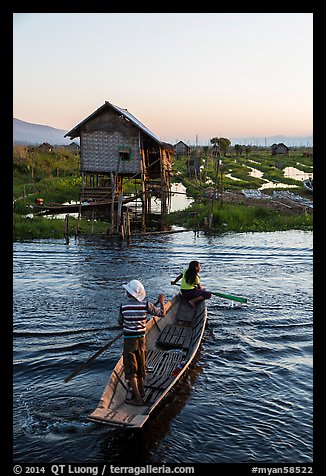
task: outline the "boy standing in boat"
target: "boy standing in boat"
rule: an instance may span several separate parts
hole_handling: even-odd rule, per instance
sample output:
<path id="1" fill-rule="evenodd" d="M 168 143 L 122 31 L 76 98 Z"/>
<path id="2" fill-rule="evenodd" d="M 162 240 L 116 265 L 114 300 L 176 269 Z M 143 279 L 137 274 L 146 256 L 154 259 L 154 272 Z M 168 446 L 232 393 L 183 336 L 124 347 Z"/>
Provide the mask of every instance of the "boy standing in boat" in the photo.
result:
<path id="1" fill-rule="evenodd" d="M 147 318 L 148 314 L 161 317 L 165 317 L 166 313 L 166 307 L 164 304 L 165 295 L 161 294 L 158 296 L 159 308 L 149 301 L 144 301 L 146 294 L 143 284 L 137 280 L 131 280 L 129 283 L 123 286 L 126 291 L 126 300 L 121 304 L 118 322 L 123 327 L 124 339 L 123 359 L 125 376 L 127 380 L 129 380 L 133 395 L 131 399 L 126 401 L 126 403 L 139 406 L 143 405 L 142 397 L 144 396 L 143 381 L 146 375 L 146 337 L 145 339 Z"/>
<path id="2" fill-rule="evenodd" d="M 193 307 L 195 307 L 197 302 L 207 299 L 210 299 L 212 295 L 211 293 L 207 291 L 202 287 L 198 273 L 200 272 L 200 261 L 190 261 L 188 269 L 184 270 L 181 274 L 176 277 L 174 281 L 171 281 L 171 285 L 175 285 L 182 278 L 181 285 L 181 293 L 183 296 L 189 303 Z"/>

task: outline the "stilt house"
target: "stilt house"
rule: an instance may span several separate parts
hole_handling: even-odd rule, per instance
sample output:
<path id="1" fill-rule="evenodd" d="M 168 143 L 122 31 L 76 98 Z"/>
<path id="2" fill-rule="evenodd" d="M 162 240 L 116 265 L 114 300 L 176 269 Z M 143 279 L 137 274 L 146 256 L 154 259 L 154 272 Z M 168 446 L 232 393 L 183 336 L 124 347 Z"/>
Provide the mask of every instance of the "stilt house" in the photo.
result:
<path id="1" fill-rule="evenodd" d="M 288 155 L 289 153 L 289 148 L 283 143 L 279 143 L 277 144 L 275 143 L 271 145 L 271 154 L 274 155 Z"/>
<path id="2" fill-rule="evenodd" d="M 183 156 L 188 156 L 190 153 L 190 148 L 186 143 L 181 140 L 180 141 L 176 143 L 174 147 L 176 155 L 176 157 Z"/>
<path id="3" fill-rule="evenodd" d="M 147 212 L 150 207 L 150 197 L 154 195 L 161 198 L 161 210 L 165 213 L 170 189 L 170 180 L 174 151 L 173 146 L 163 142 L 128 111 L 105 101 L 105 103 L 66 134 L 72 140 L 80 136 L 80 154 L 82 181 L 81 200 L 93 200 L 100 201 L 117 198 L 123 196 L 123 185 L 127 180 L 140 179 L 141 185 L 141 190 L 140 194 L 142 202 L 143 224 L 145 225 Z"/>

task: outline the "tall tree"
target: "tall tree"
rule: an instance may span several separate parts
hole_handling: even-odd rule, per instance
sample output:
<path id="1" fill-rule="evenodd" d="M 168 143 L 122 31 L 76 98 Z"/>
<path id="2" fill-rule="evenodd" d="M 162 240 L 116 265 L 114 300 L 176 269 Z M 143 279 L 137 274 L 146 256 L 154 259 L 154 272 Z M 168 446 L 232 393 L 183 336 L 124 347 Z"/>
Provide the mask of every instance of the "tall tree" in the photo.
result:
<path id="1" fill-rule="evenodd" d="M 213 146 L 213 148 L 217 146 L 219 146 L 220 149 L 223 155 L 226 156 L 226 154 L 227 150 L 231 144 L 231 142 L 229 139 L 221 137 L 220 138 L 216 137 L 215 137 L 211 139 L 210 142 Z"/>
<path id="2" fill-rule="evenodd" d="M 228 149 L 231 144 L 231 141 L 229 139 L 221 137 L 220 139 L 219 137 L 219 144 L 221 151 L 224 156 L 226 156 L 227 149 Z"/>

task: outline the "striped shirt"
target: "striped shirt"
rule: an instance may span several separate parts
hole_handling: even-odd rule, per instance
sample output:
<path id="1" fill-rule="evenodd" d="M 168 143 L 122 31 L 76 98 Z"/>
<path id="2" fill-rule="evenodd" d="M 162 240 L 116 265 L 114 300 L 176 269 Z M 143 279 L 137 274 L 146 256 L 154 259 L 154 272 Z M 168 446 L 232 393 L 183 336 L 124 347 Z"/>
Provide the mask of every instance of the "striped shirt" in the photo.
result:
<path id="1" fill-rule="evenodd" d="M 124 338 L 132 338 L 141 337 L 145 336 L 146 332 L 146 324 L 148 320 L 148 314 L 159 316 L 162 316 L 162 310 L 156 307 L 149 301 L 144 301 L 140 302 L 135 299 L 131 298 L 126 300 L 120 307 L 119 323 L 123 325 Z"/>

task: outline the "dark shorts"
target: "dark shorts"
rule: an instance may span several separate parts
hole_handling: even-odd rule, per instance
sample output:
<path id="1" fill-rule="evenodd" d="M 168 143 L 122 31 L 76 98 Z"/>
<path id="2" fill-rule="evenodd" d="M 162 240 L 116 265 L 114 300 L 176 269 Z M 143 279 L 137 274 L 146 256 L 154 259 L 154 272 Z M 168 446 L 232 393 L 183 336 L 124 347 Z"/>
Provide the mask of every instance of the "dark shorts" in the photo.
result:
<path id="1" fill-rule="evenodd" d="M 210 299 L 212 295 L 212 294 L 204 289 L 194 288 L 195 289 L 185 290 L 181 290 L 181 292 L 184 298 L 189 301 L 190 300 L 195 298 L 201 296 L 205 299 Z"/>
<path id="2" fill-rule="evenodd" d="M 134 378 L 145 378 L 146 374 L 146 356 L 145 352 L 146 348 L 145 336 L 140 338 L 125 338 L 124 341 L 123 359 L 125 378 L 129 380 L 129 379 Z"/>

